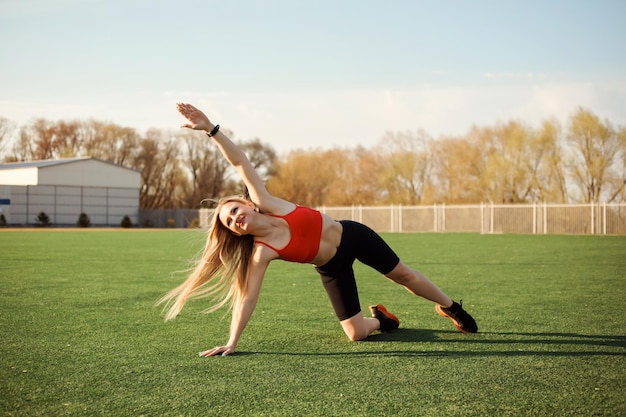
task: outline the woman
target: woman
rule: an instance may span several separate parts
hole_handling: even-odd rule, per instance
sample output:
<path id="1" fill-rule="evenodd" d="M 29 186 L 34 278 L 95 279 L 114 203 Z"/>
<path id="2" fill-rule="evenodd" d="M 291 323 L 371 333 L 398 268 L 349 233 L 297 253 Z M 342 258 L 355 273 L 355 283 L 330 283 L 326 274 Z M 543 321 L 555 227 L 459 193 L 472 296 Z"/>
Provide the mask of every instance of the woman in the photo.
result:
<path id="1" fill-rule="evenodd" d="M 336 221 L 318 211 L 297 205 L 271 195 L 246 156 L 205 114 L 191 105 L 179 103 L 177 109 L 189 122 L 181 127 L 204 131 L 214 141 L 225 158 L 238 171 L 249 191 L 250 199 L 231 197 L 220 200 L 213 217 L 202 258 L 185 282 L 163 297 L 162 302 L 172 302 L 165 320 L 175 318 L 189 298 L 209 295 L 217 297 L 219 301 L 208 311 L 213 311 L 227 304 L 232 308 L 230 337 L 226 345 L 200 352 L 200 356 L 229 355 L 235 352 L 238 341 L 256 306 L 265 272 L 270 262 L 276 259 L 313 264 L 318 271 L 343 330 L 351 341 L 363 340 L 375 331 L 391 331 L 399 327 L 399 320 L 381 305 L 369 307 L 373 317 L 364 317 L 361 310 L 352 266 L 355 258 L 372 267 L 389 279 L 403 286 L 410 292 L 436 303 L 435 308 L 439 314 L 450 319 L 461 332 L 468 333 L 478 332 L 473 318 L 423 275 L 405 265 L 379 235 L 364 225 L 350 221 Z"/>

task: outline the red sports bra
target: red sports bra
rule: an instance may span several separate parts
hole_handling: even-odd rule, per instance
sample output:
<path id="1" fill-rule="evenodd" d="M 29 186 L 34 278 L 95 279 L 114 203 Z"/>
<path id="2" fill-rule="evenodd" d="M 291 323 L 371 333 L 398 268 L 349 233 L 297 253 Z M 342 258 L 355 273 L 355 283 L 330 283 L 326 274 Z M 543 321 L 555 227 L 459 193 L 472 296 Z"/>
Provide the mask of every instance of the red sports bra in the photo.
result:
<path id="1" fill-rule="evenodd" d="M 272 215 L 271 216 L 284 219 L 287 223 L 290 229 L 291 237 L 286 246 L 281 249 L 275 248 L 265 242 L 257 241 L 255 242 L 266 246 L 278 253 L 281 259 L 292 262 L 309 263 L 314 259 L 318 252 L 321 239 L 323 222 L 322 216 L 320 212 L 309 208 L 297 205 L 295 209 L 284 216 Z"/>

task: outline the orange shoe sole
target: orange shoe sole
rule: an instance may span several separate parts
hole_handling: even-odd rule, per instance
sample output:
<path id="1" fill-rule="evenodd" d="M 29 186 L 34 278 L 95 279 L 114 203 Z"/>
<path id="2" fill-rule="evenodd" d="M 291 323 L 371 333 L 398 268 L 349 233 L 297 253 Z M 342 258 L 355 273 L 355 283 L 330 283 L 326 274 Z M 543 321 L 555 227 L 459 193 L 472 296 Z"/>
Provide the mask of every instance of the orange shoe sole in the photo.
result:
<path id="1" fill-rule="evenodd" d="M 394 320 L 399 323 L 400 323 L 400 320 L 394 315 L 388 311 L 385 307 L 381 305 L 377 305 L 376 308 L 390 318 Z"/>
<path id="2" fill-rule="evenodd" d="M 441 306 L 437 304 L 436 303 L 435 308 L 436 312 L 441 316 L 450 319 L 458 330 L 462 333 L 471 333 L 461 328 L 458 324 L 458 322 L 448 315 L 443 311 Z"/>

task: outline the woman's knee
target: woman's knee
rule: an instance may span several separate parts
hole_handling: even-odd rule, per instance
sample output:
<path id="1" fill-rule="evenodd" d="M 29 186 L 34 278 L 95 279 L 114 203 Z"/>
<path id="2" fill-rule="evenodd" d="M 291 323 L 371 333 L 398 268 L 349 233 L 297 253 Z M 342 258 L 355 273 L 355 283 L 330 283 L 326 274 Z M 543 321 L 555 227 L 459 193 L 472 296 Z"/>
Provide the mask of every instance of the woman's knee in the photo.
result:
<path id="1" fill-rule="evenodd" d="M 344 331 L 350 341 L 354 342 L 363 340 L 369 336 L 369 334 L 368 333 L 364 331 L 359 329 L 355 329 L 348 331 L 344 329 Z"/>
<path id="2" fill-rule="evenodd" d="M 340 322 L 346 336 L 352 341 L 358 341 L 363 340 L 369 336 L 374 329 L 370 329 L 366 320 L 361 313 L 358 314 L 348 319 L 344 320 Z"/>
<path id="3" fill-rule="evenodd" d="M 385 275 L 389 279 L 401 285 L 406 285 L 412 281 L 418 278 L 416 271 L 410 268 L 401 262 L 392 270 L 392 271 Z"/>

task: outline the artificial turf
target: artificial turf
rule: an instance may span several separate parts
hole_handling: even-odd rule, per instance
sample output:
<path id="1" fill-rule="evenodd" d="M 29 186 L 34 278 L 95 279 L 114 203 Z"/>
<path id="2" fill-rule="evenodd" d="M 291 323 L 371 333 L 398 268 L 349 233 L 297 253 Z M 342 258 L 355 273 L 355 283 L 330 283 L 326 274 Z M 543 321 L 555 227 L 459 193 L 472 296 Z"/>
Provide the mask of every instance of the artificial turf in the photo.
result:
<path id="1" fill-rule="evenodd" d="M 362 265 L 356 267 L 362 307 L 380 302 L 401 319 L 401 328 L 393 333 L 373 335 L 364 342 L 349 342 L 339 326 L 315 271 L 310 266 L 275 262 L 269 268 L 257 309 L 239 344 L 237 353 L 229 357 L 199 358 L 197 352 L 227 342 L 229 318 L 225 313 L 199 314 L 208 304 L 202 300 L 190 303 L 176 321 L 165 323 L 154 301 L 185 278 L 183 271 L 203 245 L 203 233 L 185 230 L 152 230 L 62 231 L 49 229 L 33 231 L 0 231 L 0 414 L 8 416 L 347 416 L 596 415 L 617 416 L 626 414 L 626 302 L 626 237 L 447 234 L 383 234 L 404 262 L 422 271 L 475 316 L 480 333 L 466 336 L 434 312 L 432 303 L 416 298 Z"/>

